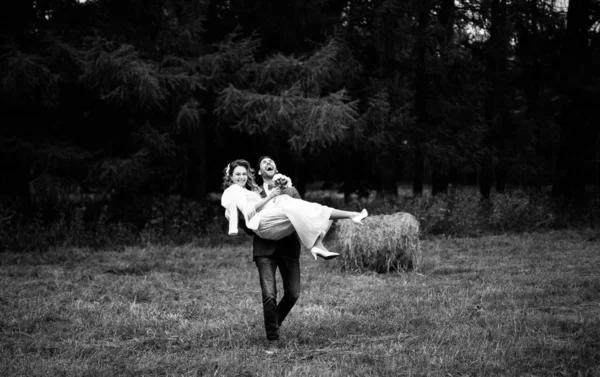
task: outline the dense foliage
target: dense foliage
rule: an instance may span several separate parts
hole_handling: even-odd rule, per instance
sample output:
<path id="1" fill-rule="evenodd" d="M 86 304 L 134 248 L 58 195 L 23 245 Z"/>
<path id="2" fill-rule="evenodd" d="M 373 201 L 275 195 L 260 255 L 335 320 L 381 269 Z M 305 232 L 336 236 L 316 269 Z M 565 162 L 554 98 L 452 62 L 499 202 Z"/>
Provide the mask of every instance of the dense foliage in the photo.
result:
<path id="1" fill-rule="evenodd" d="M 272 154 L 303 193 L 307 182 L 337 183 L 349 199 L 353 193 L 374 189 L 396 195 L 399 181 L 412 182 L 414 196 L 419 196 L 428 182 L 433 195 L 446 194 L 453 183 L 479 185 L 482 198 L 493 199 L 493 192 L 503 195 L 508 185 L 546 190 L 578 207 L 586 204 L 586 185 L 594 185 L 596 201 L 600 176 L 600 138 L 597 100 L 600 96 L 600 4 L 591 0 L 571 0 L 567 5 L 550 0 L 448 0 L 407 1 L 387 0 L 204 1 L 168 0 L 28 0 L 3 13 L 0 32 L 0 124 L 0 165 L 7 178 L 0 183 L 2 201 L 21 214 L 52 220 L 83 207 L 87 217 L 123 220 L 141 229 L 149 223 L 151 203 L 177 195 L 199 202 L 202 209 L 211 191 L 218 191 L 222 168 L 230 159 L 242 157 L 253 161 L 262 154 Z"/>

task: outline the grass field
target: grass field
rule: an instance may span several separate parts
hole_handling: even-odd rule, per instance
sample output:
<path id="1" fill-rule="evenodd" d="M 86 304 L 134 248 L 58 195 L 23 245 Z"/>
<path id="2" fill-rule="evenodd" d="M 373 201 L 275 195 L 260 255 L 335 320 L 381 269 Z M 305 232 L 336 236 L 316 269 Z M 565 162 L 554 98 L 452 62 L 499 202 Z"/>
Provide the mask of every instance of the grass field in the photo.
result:
<path id="1" fill-rule="evenodd" d="M 600 240 L 584 232 L 558 231 L 541 233 L 454 239 L 432 238 L 423 241 L 423 264 L 419 272 L 389 275 L 340 273 L 335 261 L 312 261 L 307 254 L 302 256 L 302 296 L 282 328 L 282 344 L 275 355 L 266 354 L 257 271 L 250 259 L 250 244 L 224 246 L 219 248 L 177 247 L 140 247 L 118 251 L 87 252 L 80 249 L 65 249 L 42 253 L 0 253 L 0 376 L 117 376 L 121 375 L 266 376 L 600 376 Z"/>

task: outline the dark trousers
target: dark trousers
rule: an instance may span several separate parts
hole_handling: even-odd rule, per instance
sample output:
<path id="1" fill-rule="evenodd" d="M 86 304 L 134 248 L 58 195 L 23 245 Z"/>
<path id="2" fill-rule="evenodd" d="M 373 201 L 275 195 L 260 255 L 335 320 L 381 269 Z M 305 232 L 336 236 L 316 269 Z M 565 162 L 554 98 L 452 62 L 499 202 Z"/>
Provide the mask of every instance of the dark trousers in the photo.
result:
<path id="1" fill-rule="evenodd" d="M 295 304 L 299 297 L 300 293 L 300 269 L 299 258 L 296 256 L 283 256 L 275 254 L 275 255 L 255 257 L 255 262 L 258 269 L 262 295 L 265 329 L 268 340 L 279 340 L 279 327 Z M 283 298 L 277 304 L 276 270 L 278 267 L 282 278 L 284 293 Z"/>

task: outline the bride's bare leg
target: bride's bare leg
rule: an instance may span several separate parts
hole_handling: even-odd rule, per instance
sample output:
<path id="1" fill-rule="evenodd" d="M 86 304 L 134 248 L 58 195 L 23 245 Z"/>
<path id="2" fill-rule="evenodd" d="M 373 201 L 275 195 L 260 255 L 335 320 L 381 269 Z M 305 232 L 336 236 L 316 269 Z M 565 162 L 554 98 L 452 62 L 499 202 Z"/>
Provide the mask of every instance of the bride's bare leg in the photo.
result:
<path id="1" fill-rule="evenodd" d="M 346 211 L 335 209 L 334 208 L 330 216 L 330 220 L 349 219 L 357 216 L 361 213 L 357 212 Z"/>
<path id="2" fill-rule="evenodd" d="M 329 220 L 347 219 L 351 219 L 354 223 L 359 224 L 363 224 L 362 221 L 364 219 L 368 216 L 366 209 L 359 213 L 359 212 L 342 211 L 342 210 L 333 209 Z"/>

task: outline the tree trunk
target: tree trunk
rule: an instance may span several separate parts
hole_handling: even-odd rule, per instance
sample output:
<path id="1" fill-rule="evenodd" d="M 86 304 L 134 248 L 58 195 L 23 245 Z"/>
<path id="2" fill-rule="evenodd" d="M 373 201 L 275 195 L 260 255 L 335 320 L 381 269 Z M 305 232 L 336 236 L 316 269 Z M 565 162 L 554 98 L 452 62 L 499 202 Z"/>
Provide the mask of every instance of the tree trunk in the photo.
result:
<path id="1" fill-rule="evenodd" d="M 493 159 L 490 153 L 486 152 L 483 157 L 480 165 L 479 178 L 479 188 L 481 196 L 485 200 L 490 200 L 491 189 L 493 181 Z"/>
<path id="2" fill-rule="evenodd" d="M 398 193 L 397 170 L 397 166 L 395 156 L 389 153 L 384 153 L 380 158 L 379 169 L 379 173 L 382 191 L 387 195 L 391 195 L 393 197 L 397 197 Z"/>
<path id="3" fill-rule="evenodd" d="M 496 167 L 495 171 L 496 185 L 496 192 L 502 194 L 506 193 L 506 187 L 508 179 L 508 167 L 506 161 L 500 161 Z"/>
<path id="4" fill-rule="evenodd" d="M 567 18 L 567 29 L 563 47 L 560 85 L 562 97 L 562 103 L 560 119 L 561 137 L 561 144 L 554 175 L 554 182 L 552 192 L 554 196 L 573 201 L 576 205 L 581 206 L 584 202 L 585 172 L 584 168 L 587 139 L 585 126 L 588 121 L 586 111 L 587 96 L 584 86 L 589 75 L 589 66 L 590 58 L 588 40 L 589 21 L 588 16 L 591 6 L 591 0 L 571 0 L 568 7 Z"/>
<path id="5" fill-rule="evenodd" d="M 420 146 L 418 146 L 415 152 L 414 161 L 413 186 L 413 197 L 421 196 L 423 192 L 424 181 L 425 163 L 424 157 L 422 152 Z"/>
<path id="6" fill-rule="evenodd" d="M 431 193 L 433 197 L 438 194 L 447 194 L 451 175 L 449 169 L 442 167 L 441 164 L 433 162 L 431 165 L 432 183 Z"/>
<path id="7" fill-rule="evenodd" d="M 186 191 L 186 196 L 202 203 L 206 202 L 207 198 L 207 175 L 206 130 L 204 126 L 200 125 L 196 129 L 189 132 L 189 139 L 187 147 L 188 161 L 186 176 L 187 185 L 185 183 Z"/>
<path id="8" fill-rule="evenodd" d="M 448 56 L 452 48 L 452 41 L 454 26 L 454 17 L 455 5 L 454 0 L 442 0 L 441 6 L 438 15 L 438 20 L 444 29 L 443 38 L 441 38 L 440 45 L 442 65 L 449 60 Z M 431 165 L 432 183 L 431 192 L 434 196 L 441 193 L 443 194 L 447 194 L 451 175 L 451 161 L 432 161 Z"/>
<path id="9" fill-rule="evenodd" d="M 438 20 L 444 27 L 445 31 L 444 35 L 445 39 L 443 43 L 445 46 L 452 41 L 452 39 L 454 28 L 454 24 L 455 0 L 442 0 L 442 2 L 438 16 Z"/>
<path id="10" fill-rule="evenodd" d="M 211 131 L 208 127 L 213 121 L 213 115 L 214 101 L 212 93 L 205 93 L 203 96 L 203 107 L 207 109 L 201 116 L 201 123 L 189 131 L 189 138 L 187 142 L 188 164 L 186 179 L 187 196 L 201 203 L 206 203 L 208 194 L 208 162 L 207 139 L 215 140 L 211 135 Z"/>
<path id="11" fill-rule="evenodd" d="M 422 2 L 418 20 L 419 22 L 417 30 L 417 45 L 416 50 L 417 56 L 415 106 L 415 111 L 417 119 L 418 135 L 426 134 L 428 125 L 427 101 L 429 93 L 429 88 L 427 72 L 427 50 L 428 38 L 427 31 L 430 21 L 430 12 L 428 2 Z M 424 171 L 424 163 L 425 157 L 423 153 L 421 136 L 417 136 L 415 142 L 416 145 L 414 167 L 413 188 L 413 196 L 421 196 L 423 191 Z"/>
<path id="12" fill-rule="evenodd" d="M 554 173 L 555 177 L 552 191 L 552 195 L 574 203 L 578 207 L 583 206 L 585 201 L 585 156 L 584 154 L 586 142 L 585 131 L 583 126 L 586 121 L 582 115 L 585 109 L 579 104 L 585 100 L 572 95 L 571 98 L 566 99 L 561 110 L 560 120 L 561 132 L 561 144 Z"/>
<path id="13" fill-rule="evenodd" d="M 346 204 L 350 203 L 352 198 L 352 194 L 356 191 L 357 187 L 358 173 L 356 168 L 357 166 L 357 153 L 349 153 L 342 148 L 340 155 L 346 162 L 341 166 L 342 172 L 342 176 L 343 182 L 342 189 L 344 196 L 344 201 Z"/>
<path id="14" fill-rule="evenodd" d="M 299 154 L 293 152 L 291 156 L 292 177 L 293 185 L 298 191 L 301 197 L 304 197 L 306 192 L 306 162 L 304 158 Z"/>
<path id="15" fill-rule="evenodd" d="M 480 191 L 485 199 L 489 198 L 491 182 L 489 178 L 496 177 L 496 189 L 500 192 L 504 192 L 506 181 L 507 173 L 506 149 L 503 144 L 503 140 L 509 139 L 505 125 L 504 104 L 506 93 L 506 86 L 507 62 L 509 47 L 509 37 L 507 30 L 506 0 L 492 0 L 491 9 L 491 18 L 490 37 L 486 51 L 486 74 L 489 87 L 485 103 L 485 119 L 488 126 L 488 134 L 485 138 L 486 142 L 483 148 L 487 154 L 497 150 L 500 167 L 493 168 L 491 156 L 483 159 L 480 165 Z M 491 170 L 495 170 L 495 174 Z"/>
<path id="16" fill-rule="evenodd" d="M 540 105 L 540 88 L 544 85 L 542 77 L 543 67 L 541 63 L 544 57 L 540 53 L 540 33 L 538 29 L 538 0 L 531 0 L 530 13 L 519 18 L 517 21 L 518 38 L 519 42 L 517 52 L 523 62 L 523 66 L 520 79 L 524 86 L 524 91 L 526 98 L 527 108 L 527 112 L 526 116 L 530 119 L 540 119 L 531 131 L 533 139 L 532 145 L 535 150 L 535 155 L 540 161 L 540 157 L 544 156 L 543 133 L 545 130 L 541 125 L 543 121 L 538 114 L 543 114 L 543 110 Z M 547 172 L 543 170 L 543 166 L 535 166 L 535 173 L 530 175 L 525 178 L 524 183 L 527 187 L 534 187 L 541 192 L 545 176 L 547 176 Z"/>

